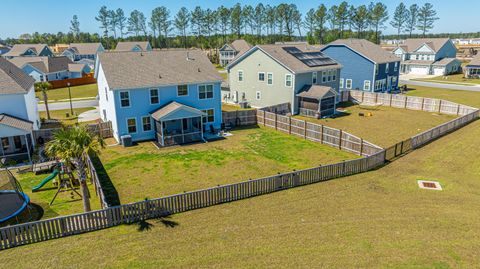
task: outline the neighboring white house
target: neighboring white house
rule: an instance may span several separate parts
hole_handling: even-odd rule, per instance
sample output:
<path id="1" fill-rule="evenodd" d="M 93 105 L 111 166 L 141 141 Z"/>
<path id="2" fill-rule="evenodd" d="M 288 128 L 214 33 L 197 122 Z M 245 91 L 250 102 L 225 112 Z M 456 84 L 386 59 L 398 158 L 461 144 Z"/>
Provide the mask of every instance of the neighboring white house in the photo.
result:
<path id="1" fill-rule="evenodd" d="M 252 47 L 249 43 L 242 39 L 239 39 L 229 44 L 225 44 L 222 48 L 219 49 L 220 55 L 220 63 L 222 66 L 226 66 L 231 63 L 234 59 L 240 56 L 247 51 Z"/>
<path id="2" fill-rule="evenodd" d="M 40 122 L 34 88 L 34 79 L 24 73 L 23 71 L 7 60 L 0 58 L 0 158 L 12 159 L 18 161 L 22 161 L 31 160 L 31 155 L 35 142 L 33 139 L 33 131 L 38 130 L 40 126 Z"/>
<path id="3" fill-rule="evenodd" d="M 461 72 L 461 62 L 456 57 L 457 50 L 451 39 L 445 38 L 428 38 L 426 39 L 408 39 L 402 44 L 392 51 L 392 53 L 402 60 L 401 65 L 400 72 L 406 74 L 429 75 L 436 75 L 438 76 Z"/>

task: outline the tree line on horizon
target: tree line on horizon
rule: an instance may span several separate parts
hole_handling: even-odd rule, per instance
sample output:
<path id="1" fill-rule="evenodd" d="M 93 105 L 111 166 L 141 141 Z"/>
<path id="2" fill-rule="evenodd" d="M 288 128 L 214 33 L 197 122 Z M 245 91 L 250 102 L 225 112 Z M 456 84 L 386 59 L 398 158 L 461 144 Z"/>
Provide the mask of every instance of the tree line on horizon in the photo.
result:
<path id="1" fill-rule="evenodd" d="M 401 1 L 390 18 L 386 4 L 379 2 L 355 6 L 343 1 L 338 5 L 326 6 L 322 3 L 316 8 L 309 9 L 305 14 L 301 13 L 296 5 L 283 3 L 275 6 L 259 4 L 255 6 L 237 4 L 232 7 L 220 6 L 216 9 L 204 8 L 197 6 L 192 10 L 182 7 L 174 14 L 167 8 L 163 6 L 153 9 L 149 17 L 139 10 L 135 10 L 126 15 L 123 9 L 109 9 L 105 6 L 101 7 L 95 19 L 98 23 L 102 34 L 81 32 L 79 17 L 75 14 L 70 23 L 70 32 L 53 34 L 45 33 L 22 34 L 18 39 L 6 39 L 7 43 L 46 43 L 50 45 L 58 43 L 91 42 L 102 42 L 107 49 L 114 48 L 117 42 L 122 40 L 139 41 L 149 40 L 154 48 L 181 47 L 217 48 L 228 42 L 238 38 L 243 38 L 252 44 L 275 43 L 273 42 L 306 40 L 312 44 L 325 44 L 340 38 L 363 38 L 379 44 L 382 32 L 389 25 L 397 31 L 397 37 L 406 36 L 418 36 L 417 30 L 423 38 L 434 28 L 434 22 L 439 19 L 432 3 L 426 3 L 422 6 L 415 4 L 408 7 Z"/>

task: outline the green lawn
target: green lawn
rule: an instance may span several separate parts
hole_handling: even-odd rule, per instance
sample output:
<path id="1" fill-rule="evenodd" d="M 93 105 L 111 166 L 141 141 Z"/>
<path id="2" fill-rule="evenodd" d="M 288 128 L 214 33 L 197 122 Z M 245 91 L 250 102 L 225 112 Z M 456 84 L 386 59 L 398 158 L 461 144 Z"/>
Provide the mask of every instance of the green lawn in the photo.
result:
<path id="1" fill-rule="evenodd" d="M 410 90 L 405 95 L 424 97 L 443 99 L 462 104 L 480 108 L 480 92 L 454 90 L 427 87 L 407 85 Z"/>
<path id="2" fill-rule="evenodd" d="M 50 111 L 51 120 L 52 119 L 57 120 L 59 121 L 58 125 L 57 123 L 43 123 L 42 126 L 43 129 L 52 128 L 58 128 L 64 126 L 74 125 L 78 123 L 78 115 L 79 115 L 84 112 L 95 109 L 94 107 L 89 107 L 91 108 L 74 108 L 73 110 L 75 115 L 73 116 L 69 113 L 71 113 L 70 109 L 64 110 L 56 110 Z M 41 120 L 46 120 L 47 118 L 47 112 L 43 111 L 39 112 Z M 69 117 L 67 117 L 67 114 L 69 114 Z"/>
<path id="3" fill-rule="evenodd" d="M 334 119 L 315 119 L 307 117 L 296 116 L 296 118 L 316 123 L 343 130 L 383 147 L 388 147 L 417 134 L 455 118 L 454 116 L 410 110 L 387 107 L 383 106 L 373 107 L 355 105 L 351 106 L 345 107 L 346 111 L 349 115 L 338 117 Z M 373 113 L 372 117 L 365 117 L 359 116 L 359 112 L 366 113 Z"/>
<path id="4" fill-rule="evenodd" d="M 51 207 L 49 204 L 57 190 L 52 182 L 48 183 L 38 192 L 31 192 L 32 188 L 40 183 L 45 178 L 50 174 L 35 175 L 34 173 L 28 173 L 22 174 L 14 173 L 15 176 L 21 185 L 23 190 L 31 199 L 31 203 L 41 206 L 44 211 L 43 219 L 55 217 L 61 215 L 66 215 L 79 213 L 83 213 L 83 206 L 82 202 L 77 195 L 74 199 L 72 199 L 69 192 L 63 192 L 58 195 L 53 205 Z M 92 209 L 100 209 L 100 203 L 98 198 L 96 197 L 93 186 L 89 183 L 89 187 L 91 194 L 91 201 Z M 81 195 L 81 190 L 77 190 Z"/>
<path id="5" fill-rule="evenodd" d="M 136 225 L 127 225 L 96 232 L 0 251 L 0 258 L 5 268 L 61 268 L 74 266 L 78 268 L 318 268 L 476 268 L 480 263 L 478 252 L 480 248 L 480 150 L 480 120 L 414 152 L 376 171 L 235 202 L 175 215 L 170 220 L 176 223 L 175 227 L 167 227 L 157 221 L 148 221 L 154 227 L 141 233 Z M 444 191 L 421 190 L 417 187 L 417 179 L 430 179 L 440 181 Z"/>
<path id="6" fill-rule="evenodd" d="M 84 85 L 71 87 L 71 92 L 72 98 L 87 98 L 94 99 L 98 95 L 98 91 L 97 84 L 87 84 L 89 85 Z M 55 89 L 48 90 L 47 94 L 49 102 L 53 102 L 61 100 L 68 100 L 69 98 L 68 88 L 61 88 Z M 43 102 L 43 94 L 40 92 L 36 92 L 36 96 Z"/>
<path id="7" fill-rule="evenodd" d="M 249 110 L 252 110 L 252 108 L 247 108 L 245 109 L 240 107 L 240 106 L 232 104 L 222 103 L 222 111 L 230 112 L 231 111 Z"/>
<path id="8" fill-rule="evenodd" d="M 416 79 L 414 80 L 423 81 L 434 82 L 450 84 L 470 85 L 475 84 L 480 84 L 480 79 L 472 79 L 464 78 L 464 74 L 454 74 L 452 75 L 444 76 L 440 76 L 431 78 L 421 79 Z"/>
<path id="9" fill-rule="evenodd" d="M 241 129 L 232 131 L 233 136 L 227 138 L 223 140 L 213 142 L 159 149 L 151 142 L 146 142 L 130 148 L 125 148 L 121 146 L 107 147 L 100 156 L 102 163 L 118 193 L 122 203 L 134 202 L 148 198 L 155 198 L 177 193 L 215 186 L 221 184 L 233 183 L 249 179 L 273 175 L 277 173 L 314 167 L 320 164 L 327 164 L 345 160 L 357 158 L 357 156 L 337 149 L 278 132 L 272 129 L 262 128 Z"/>

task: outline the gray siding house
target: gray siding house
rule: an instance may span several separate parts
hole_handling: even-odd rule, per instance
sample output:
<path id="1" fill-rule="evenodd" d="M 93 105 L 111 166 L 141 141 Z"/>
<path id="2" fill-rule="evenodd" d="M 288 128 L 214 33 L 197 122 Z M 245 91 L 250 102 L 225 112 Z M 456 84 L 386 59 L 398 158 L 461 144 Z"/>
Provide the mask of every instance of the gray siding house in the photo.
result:
<path id="1" fill-rule="evenodd" d="M 239 39 L 229 44 L 225 44 L 222 48 L 219 49 L 220 55 L 219 61 L 222 66 L 226 66 L 231 63 L 234 59 L 240 56 L 247 51 L 252 47 L 249 43 L 242 39 Z"/>
<path id="2" fill-rule="evenodd" d="M 229 78 L 229 88 L 223 92 L 222 101 L 236 103 L 246 102 L 253 107 L 265 107 L 285 103 L 291 104 L 293 114 L 298 114 L 306 109 L 315 110 L 315 102 L 318 110 L 310 113 L 318 112 L 318 116 L 324 116 L 328 111 L 333 112 L 338 99 L 339 80 L 341 65 L 322 53 L 317 48 L 306 45 L 257 45 L 232 62 L 227 66 Z M 308 108 L 303 106 L 306 101 L 311 102 Z M 330 104 L 334 105 L 322 108 L 321 104 Z M 321 89 L 315 86 L 323 86 Z M 326 98 L 330 100 L 322 102 Z M 323 96 L 313 96 L 319 94 Z"/>

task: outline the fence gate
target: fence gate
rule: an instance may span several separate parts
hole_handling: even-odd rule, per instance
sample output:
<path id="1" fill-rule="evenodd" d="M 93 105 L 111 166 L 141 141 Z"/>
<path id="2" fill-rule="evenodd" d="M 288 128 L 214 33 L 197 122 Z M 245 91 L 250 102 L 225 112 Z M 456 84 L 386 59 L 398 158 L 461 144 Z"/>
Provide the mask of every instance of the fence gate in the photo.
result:
<path id="1" fill-rule="evenodd" d="M 385 158 L 386 161 L 392 161 L 410 151 L 413 149 L 412 144 L 412 139 L 410 138 L 406 140 L 405 140 L 394 145 L 386 149 Z"/>

